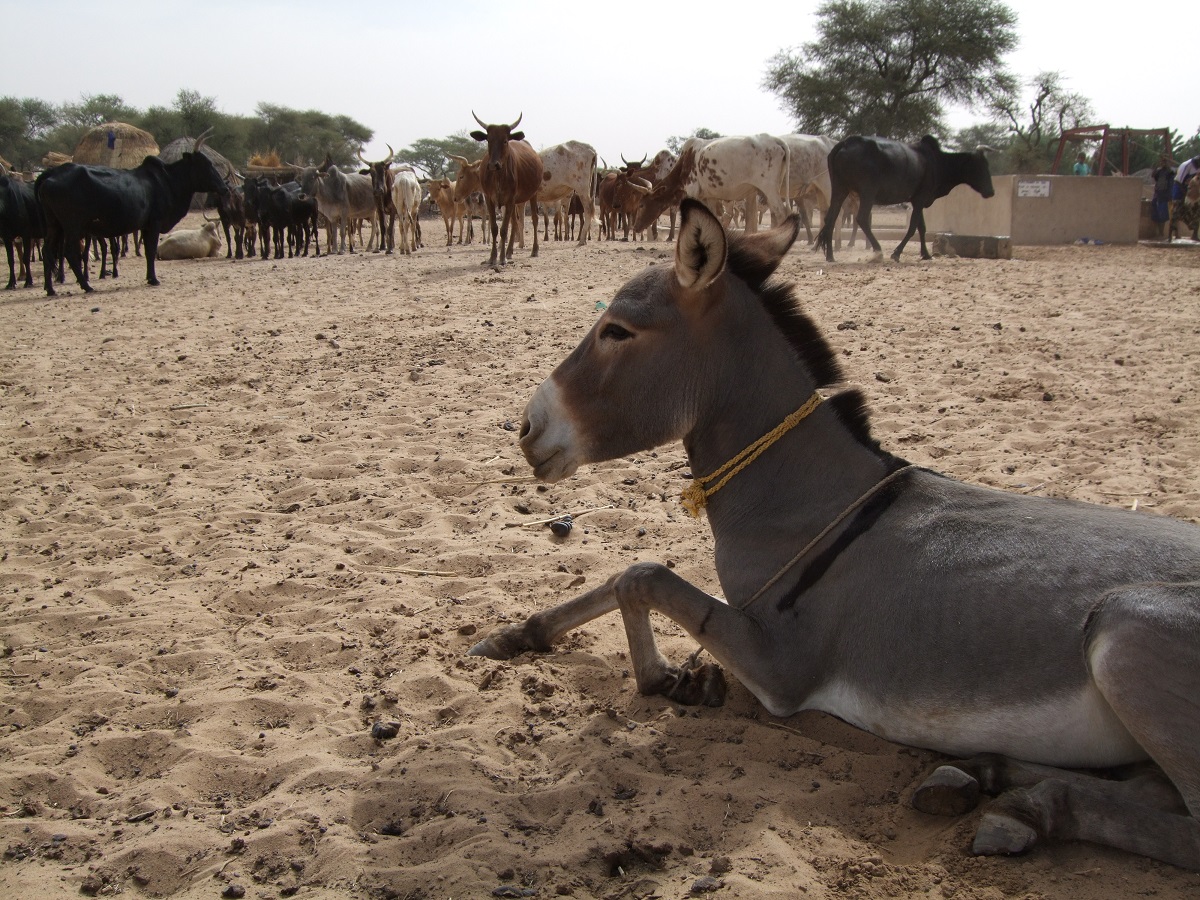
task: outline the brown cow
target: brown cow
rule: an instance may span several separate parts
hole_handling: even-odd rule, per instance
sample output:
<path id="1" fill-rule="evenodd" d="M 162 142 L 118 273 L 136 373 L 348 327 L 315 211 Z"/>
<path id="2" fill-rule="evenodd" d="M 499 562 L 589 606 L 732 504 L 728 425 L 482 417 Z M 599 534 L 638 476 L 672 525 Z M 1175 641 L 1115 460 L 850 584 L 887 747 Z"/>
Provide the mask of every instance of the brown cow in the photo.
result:
<path id="1" fill-rule="evenodd" d="M 454 195 L 456 183 L 444 176 L 437 180 L 424 183 L 433 201 L 437 206 L 442 216 L 447 236 L 447 247 L 452 246 L 455 222 L 459 225 L 458 244 L 463 244 L 466 230 L 465 225 L 467 214 L 466 200 L 456 200 Z"/>
<path id="2" fill-rule="evenodd" d="M 471 132 L 471 137 L 480 142 L 486 142 L 488 149 L 480 170 L 480 181 L 486 201 L 493 242 L 489 265 L 503 265 L 512 258 L 513 246 L 518 230 L 523 231 L 523 211 L 526 203 L 530 203 L 534 218 L 534 232 L 531 258 L 538 255 L 537 207 L 534 199 L 542 183 L 543 165 L 541 158 L 525 140 L 523 132 L 515 130 L 523 115 L 510 125 L 487 125 L 473 112 L 474 119 L 486 130 Z M 504 210 L 497 240 L 496 212 L 499 208 Z"/>

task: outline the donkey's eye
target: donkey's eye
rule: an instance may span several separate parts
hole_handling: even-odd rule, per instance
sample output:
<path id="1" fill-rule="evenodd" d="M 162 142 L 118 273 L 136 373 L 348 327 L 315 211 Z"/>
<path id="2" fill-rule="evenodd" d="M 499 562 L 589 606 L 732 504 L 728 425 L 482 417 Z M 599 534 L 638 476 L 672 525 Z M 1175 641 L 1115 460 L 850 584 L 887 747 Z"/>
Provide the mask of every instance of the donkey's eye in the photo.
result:
<path id="1" fill-rule="evenodd" d="M 616 341 L 623 341 L 633 337 L 633 333 L 618 324 L 609 322 L 604 328 L 601 333 L 601 338 Z"/>

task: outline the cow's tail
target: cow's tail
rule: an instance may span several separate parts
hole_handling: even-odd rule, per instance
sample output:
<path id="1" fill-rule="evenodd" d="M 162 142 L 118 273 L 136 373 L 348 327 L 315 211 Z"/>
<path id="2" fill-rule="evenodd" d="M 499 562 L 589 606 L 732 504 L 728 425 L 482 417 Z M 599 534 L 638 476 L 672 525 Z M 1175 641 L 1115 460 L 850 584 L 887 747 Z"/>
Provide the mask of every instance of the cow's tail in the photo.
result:
<path id="1" fill-rule="evenodd" d="M 780 194 L 785 211 L 790 213 L 791 209 L 790 174 L 790 164 L 791 151 L 790 146 L 787 141 L 780 139 L 779 142 L 782 145 L 784 152 L 782 172 L 780 182 L 781 193 Z"/>

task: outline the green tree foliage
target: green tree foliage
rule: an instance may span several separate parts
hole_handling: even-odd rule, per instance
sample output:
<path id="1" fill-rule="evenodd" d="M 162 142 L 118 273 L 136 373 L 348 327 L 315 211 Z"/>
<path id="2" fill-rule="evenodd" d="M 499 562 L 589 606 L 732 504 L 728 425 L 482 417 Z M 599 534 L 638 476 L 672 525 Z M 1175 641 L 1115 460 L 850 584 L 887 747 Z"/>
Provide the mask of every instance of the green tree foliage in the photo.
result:
<path id="1" fill-rule="evenodd" d="M 711 140 L 723 137 L 723 135 L 710 129 L 703 127 L 698 127 L 689 135 L 673 135 L 666 139 L 666 148 L 672 153 L 677 155 L 685 142 L 692 138 L 697 138 L 707 140 Z"/>
<path id="2" fill-rule="evenodd" d="M 327 154 L 339 165 L 356 165 L 358 154 L 374 134 L 370 129 L 350 117 L 330 115 L 316 110 L 301 111 L 267 103 L 260 103 L 256 108 L 257 118 L 249 130 L 249 139 L 254 153 L 276 152 L 286 162 L 301 164 L 321 163 Z"/>
<path id="3" fill-rule="evenodd" d="M 1187 139 L 1183 139 L 1179 134 L 1172 132 L 1173 157 L 1175 161 L 1181 162 L 1200 154 L 1200 128 L 1197 128 L 1196 134 Z"/>
<path id="4" fill-rule="evenodd" d="M 59 114 L 52 105 L 39 100 L 28 98 L 2 97 L 0 101 L 0 154 L 19 169 L 24 170 L 30 169 L 37 165 L 44 154 L 47 135 L 59 124 Z"/>
<path id="5" fill-rule="evenodd" d="M 397 151 L 395 157 L 397 162 L 410 165 L 429 178 L 439 178 L 451 174 L 455 165 L 449 157 L 458 156 L 474 161 L 483 155 L 484 145 L 471 138 L 468 131 L 464 130 L 440 139 L 424 138 L 416 141 L 408 147 Z"/>
<path id="6" fill-rule="evenodd" d="M 1063 75 L 1056 71 L 1040 72 L 1028 82 L 1026 94 L 998 94 L 990 100 L 989 107 L 993 120 L 1007 130 L 1010 137 L 1002 165 L 996 169 L 1012 173 L 1031 173 L 1048 172 L 1053 163 L 1060 137 L 1065 130 L 1090 124 L 1094 114 L 1089 99 L 1065 87 Z"/>
<path id="7" fill-rule="evenodd" d="M 338 164 L 355 165 L 358 153 L 373 136 L 371 129 L 348 116 L 330 114 L 314 110 L 300 111 L 266 103 L 258 105 L 256 116 L 233 116 L 220 111 L 215 98 L 205 97 L 193 90 L 180 90 L 171 106 L 155 106 L 143 111 L 125 104 L 117 95 L 84 95 L 81 100 L 56 106 L 33 98 L 0 97 L 0 155 L 21 168 L 36 168 L 49 150 L 71 154 L 86 130 L 108 121 L 122 121 L 148 131 L 162 147 L 183 135 L 197 136 L 212 127 L 209 143 L 236 165 L 244 165 L 253 153 L 275 150 L 287 161 L 300 163 L 319 162 L 329 153 Z"/>
<path id="8" fill-rule="evenodd" d="M 780 97 L 782 107 L 794 117 L 799 132 L 833 135 L 872 134 L 913 141 L 925 133 L 944 134 L 944 108 L 949 104 L 973 106 L 1012 92 L 1016 84 L 1001 58 L 1017 46 L 1016 15 L 997 0 L 828 0 L 818 8 L 818 39 L 795 50 L 780 51 L 770 62 L 762 86 Z"/>

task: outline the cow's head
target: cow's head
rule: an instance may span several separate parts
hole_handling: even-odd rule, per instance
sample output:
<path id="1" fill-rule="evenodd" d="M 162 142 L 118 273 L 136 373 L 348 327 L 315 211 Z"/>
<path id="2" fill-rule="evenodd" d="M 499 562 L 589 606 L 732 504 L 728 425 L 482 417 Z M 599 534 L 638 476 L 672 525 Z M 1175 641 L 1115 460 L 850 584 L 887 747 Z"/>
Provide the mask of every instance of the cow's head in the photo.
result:
<path id="1" fill-rule="evenodd" d="M 982 147 L 966 155 L 967 159 L 964 174 L 966 184 L 974 189 L 985 198 L 991 198 L 995 193 L 990 172 L 990 167 Z"/>
<path id="2" fill-rule="evenodd" d="M 212 132 L 211 128 L 201 134 L 195 141 L 192 151 L 183 153 L 180 161 L 190 184 L 194 192 L 217 192 L 222 198 L 229 195 L 229 187 L 211 160 L 201 150 L 205 141 Z"/>
<path id="3" fill-rule="evenodd" d="M 486 130 L 482 131 L 471 131 L 471 136 L 477 141 L 487 143 L 488 149 L 485 158 L 488 169 L 498 170 L 502 167 L 506 154 L 508 142 L 524 140 L 524 133 L 515 130 L 523 117 L 523 113 L 510 125 L 489 125 L 484 122 L 472 111 L 473 118 Z"/>
<path id="4" fill-rule="evenodd" d="M 455 201 L 465 200 L 471 193 L 481 190 L 481 172 L 483 160 L 472 162 L 461 156 L 451 156 L 450 158 L 457 163 L 458 167 L 457 179 L 454 183 L 454 192 L 453 196 Z"/>
<path id="5" fill-rule="evenodd" d="M 389 155 L 382 161 L 372 162 L 365 159 L 362 155 L 361 151 L 357 154 L 359 159 L 367 168 L 363 174 L 369 174 L 372 182 L 372 190 L 377 197 L 387 194 L 390 190 L 390 165 L 394 157 L 394 151 L 388 143 Z"/>

